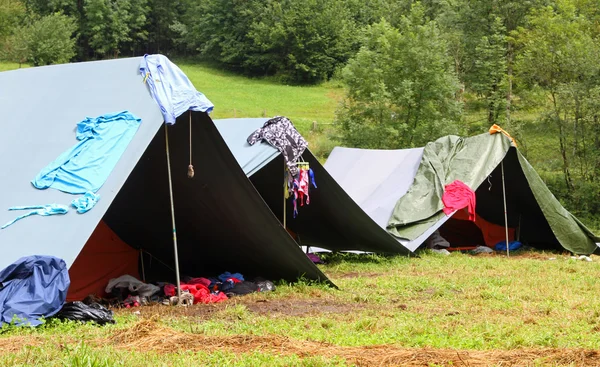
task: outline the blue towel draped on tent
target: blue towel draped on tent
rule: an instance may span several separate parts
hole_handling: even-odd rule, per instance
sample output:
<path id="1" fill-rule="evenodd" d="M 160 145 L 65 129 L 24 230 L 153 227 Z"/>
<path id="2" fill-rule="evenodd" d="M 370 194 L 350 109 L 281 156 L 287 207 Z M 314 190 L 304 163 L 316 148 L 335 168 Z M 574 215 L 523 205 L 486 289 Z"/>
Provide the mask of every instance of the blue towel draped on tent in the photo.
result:
<path id="1" fill-rule="evenodd" d="M 76 137 L 80 142 L 62 154 L 53 162 L 47 166 L 32 180 L 32 184 L 39 189 L 45 189 L 51 187 L 72 194 L 84 194 L 89 191 L 97 192 L 106 180 L 137 131 L 141 123 L 141 119 L 127 111 L 122 112 L 107 114 L 94 118 L 88 117 L 77 124 Z"/>

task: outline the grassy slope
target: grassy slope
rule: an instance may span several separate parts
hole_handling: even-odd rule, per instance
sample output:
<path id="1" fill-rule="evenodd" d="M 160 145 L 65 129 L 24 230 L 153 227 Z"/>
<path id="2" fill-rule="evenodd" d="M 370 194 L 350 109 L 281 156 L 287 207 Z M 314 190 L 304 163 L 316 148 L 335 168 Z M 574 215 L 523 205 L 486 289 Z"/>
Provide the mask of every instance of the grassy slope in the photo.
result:
<path id="1" fill-rule="evenodd" d="M 206 66 L 184 62 L 178 64 L 194 84 L 196 88 L 208 96 L 215 105 L 213 118 L 248 117 L 271 117 L 277 115 L 284 115 L 292 119 L 299 129 L 307 131 L 314 121 L 322 123 L 332 123 L 337 103 L 341 98 L 344 91 L 340 88 L 336 88 L 331 84 L 325 84 L 317 86 L 292 86 L 282 85 L 271 79 L 251 79 Z"/>
<path id="2" fill-rule="evenodd" d="M 17 69 L 19 68 L 19 64 L 17 63 L 0 62 L 0 72 L 3 71 L 5 71 Z M 21 67 L 28 67 L 30 66 L 23 64 L 25 65 L 21 65 Z"/>

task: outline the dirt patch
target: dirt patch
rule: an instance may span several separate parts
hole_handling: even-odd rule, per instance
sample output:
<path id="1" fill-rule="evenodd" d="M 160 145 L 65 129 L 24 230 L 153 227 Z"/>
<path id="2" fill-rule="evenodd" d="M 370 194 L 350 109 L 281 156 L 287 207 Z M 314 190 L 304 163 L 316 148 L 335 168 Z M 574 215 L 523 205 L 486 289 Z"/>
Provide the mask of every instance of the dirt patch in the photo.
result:
<path id="1" fill-rule="evenodd" d="M 381 273 L 364 273 L 354 272 L 351 272 L 347 273 L 343 273 L 335 276 L 335 278 L 358 278 L 356 277 L 371 278 L 378 277 L 384 275 Z"/>
<path id="2" fill-rule="evenodd" d="M 277 314 L 285 316 L 305 316 L 326 313 L 347 313 L 357 308 L 357 305 L 349 304 L 326 300 L 295 300 L 276 300 L 263 302 L 245 303 L 248 310 L 261 315 L 275 315 Z"/>
<path id="3" fill-rule="evenodd" d="M 25 347 L 39 346 L 44 343 L 44 339 L 33 336 L 14 336 L 10 337 L 0 338 L 0 352 L 5 353 L 15 353 L 21 350 Z"/>
<path id="4" fill-rule="evenodd" d="M 237 305 L 244 305 L 249 311 L 259 315 L 282 316 L 303 316 L 316 315 L 326 313 L 348 313 L 362 306 L 357 304 L 349 304 L 323 299 L 312 299 L 308 300 L 298 299 L 279 299 L 273 300 L 258 298 L 260 299 L 247 298 L 245 297 L 240 299 L 231 299 L 225 302 L 214 304 L 198 304 L 186 307 L 178 307 L 159 305 L 154 305 L 130 309 L 126 309 L 114 310 L 118 313 L 135 313 L 147 318 L 155 316 L 190 317 L 206 320 L 210 319 L 227 308 Z"/>
<path id="5" fill-rule="evenodd" d="M 117 331 L 107 340 L 99 342 L 111 344 L 116 348 L 144 351 L 152 350 L 161 353 L 173 353 L 179 351 L 205 351 L 224 350 L 236 353 L 245 353 L 257 351 L 282 355 L 296 355 L 300 357 L 318 356 L 331 357 L 337 356 L 345 359 L 350 363 L 360 366 L 429 366 L 433 364 L 444 366 L 487 366 L 491 365 L 514 366 L 523 366 L 544 364 L 555 365 L 585 366 L 600 365 L 600 352 L 595 350 L 573 349 L 527 349 L 504 351 L 480 351 L 422 348 L 401 348 L 389 345 L 358 347 L 344 347 L 326 343 L 302 340 L 294 340 L 283 336 L 273 335 L 262 336 L 244 335 L 225 337 L 217 337 L 181 332 L 161 326 L 154 320 L 142 320 L 129 329 Z"/>

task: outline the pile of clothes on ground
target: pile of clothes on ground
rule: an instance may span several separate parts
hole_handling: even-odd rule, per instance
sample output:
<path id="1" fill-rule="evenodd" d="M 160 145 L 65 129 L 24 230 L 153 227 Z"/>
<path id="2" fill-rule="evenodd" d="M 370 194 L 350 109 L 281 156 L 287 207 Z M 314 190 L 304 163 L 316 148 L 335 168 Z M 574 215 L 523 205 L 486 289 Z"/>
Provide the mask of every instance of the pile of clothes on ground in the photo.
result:
<path id="1" fill-rule="evenodd" d="M 211 278 L 183 278 L 180 284 L 180 297 L 179 299 L 176 285 L 170 283 L 160 282 L 153 284 L 145 283 L 130 275 L 126 275 L 110 280 L 105 290 L 115 300 L 114 305 L 127 308 L 136 307 L 153 303 L 169 305 L 183 304 L 188 305 L 201 303 L 205 304 L 221 302 L 231 297 L 239 296 L 257 292 L 266 292 L 275 290 L 275 285 L 269 280 L 258 278 L 251 281 L 245 280 L 242 274 L 225 272 L 217 277 Z"/>

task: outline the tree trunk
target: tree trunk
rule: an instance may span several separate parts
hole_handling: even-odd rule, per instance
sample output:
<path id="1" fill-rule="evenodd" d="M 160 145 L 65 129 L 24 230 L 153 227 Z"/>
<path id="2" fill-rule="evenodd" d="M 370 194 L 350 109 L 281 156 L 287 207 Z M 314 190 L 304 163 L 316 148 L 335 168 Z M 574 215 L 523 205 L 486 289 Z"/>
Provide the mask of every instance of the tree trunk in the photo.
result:
<path id="1" fill-rule="evenodd" d="M 555 92 L 552 90 L 551 95 L 554 109 L 555 119 L 559 129 L 559 142 L 560 150 L 563 161 L 563 172 L 566 185 L 570 195 L 573 189 L 573 186 L 570 174 L 567 152 L 567 142 L 566 135 L 562 120 L 557 105 Z"/>
<path id="2" fill-rule="evenodd" d="M 507 83 L 506 106 L 506 119 L 507 125 L 511 125 L 511 114 L 512 92 L 512 86 L 513 64 L 513 49 L 510 41 L 507 46 Z"/>

